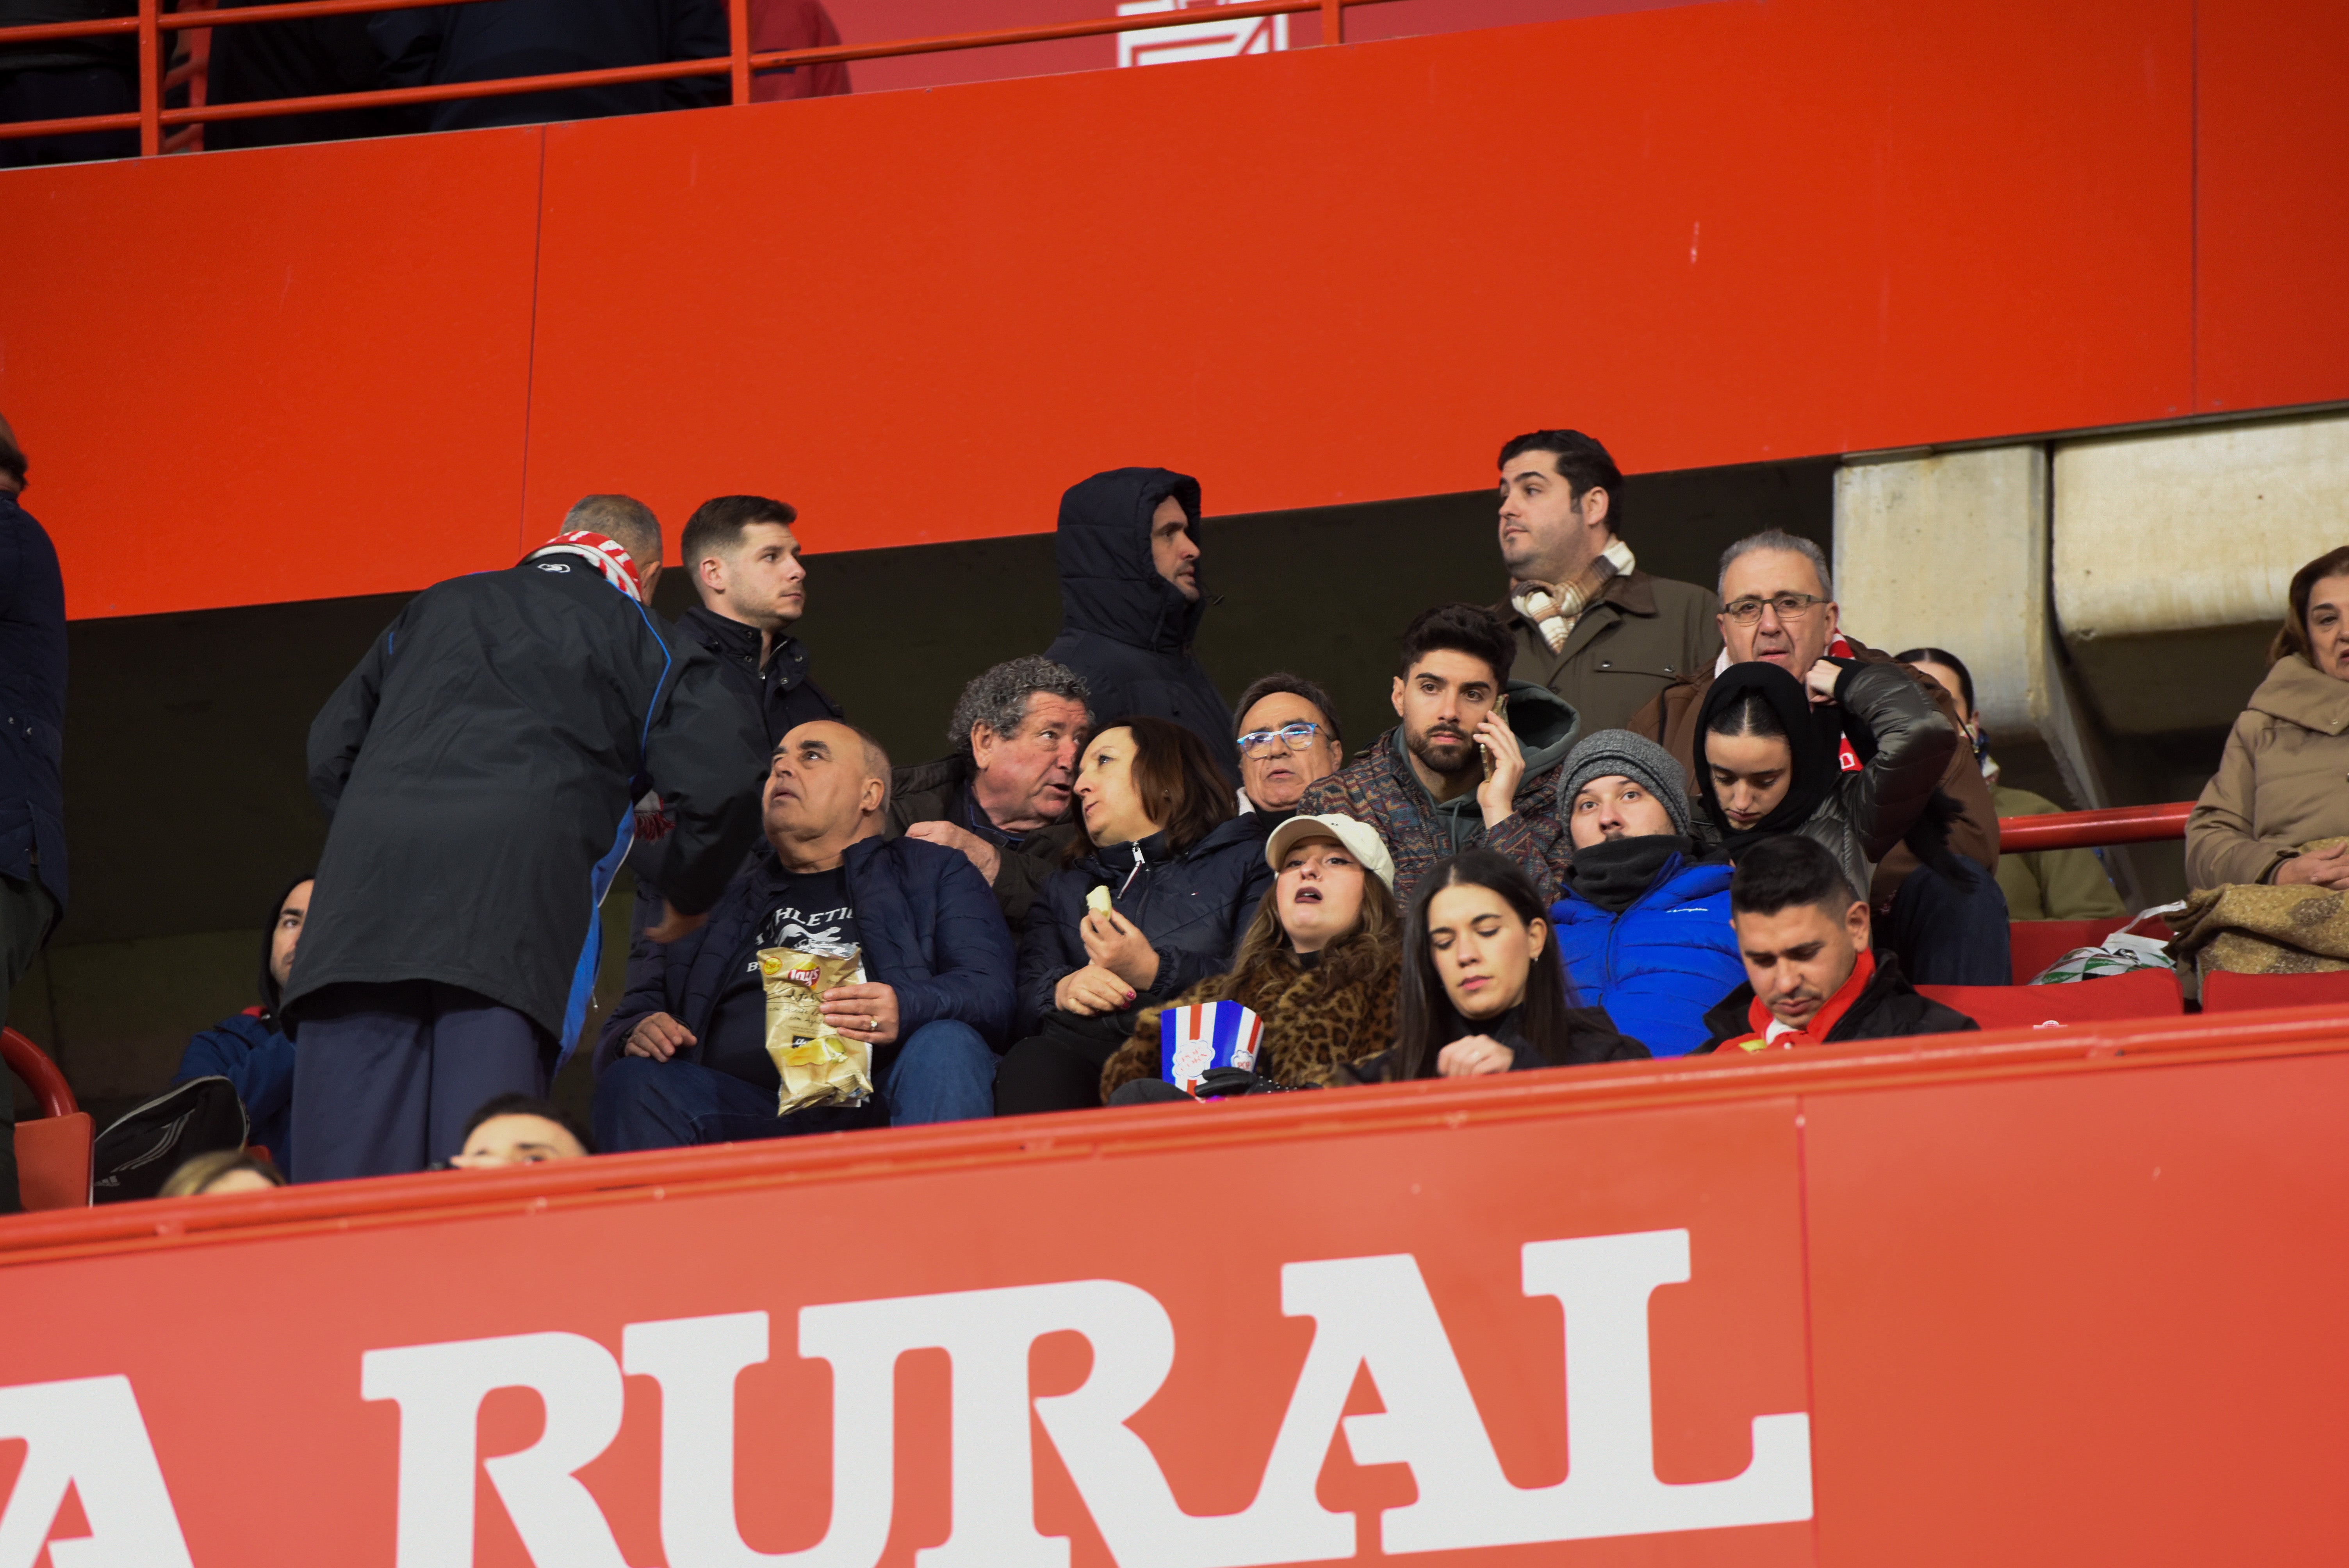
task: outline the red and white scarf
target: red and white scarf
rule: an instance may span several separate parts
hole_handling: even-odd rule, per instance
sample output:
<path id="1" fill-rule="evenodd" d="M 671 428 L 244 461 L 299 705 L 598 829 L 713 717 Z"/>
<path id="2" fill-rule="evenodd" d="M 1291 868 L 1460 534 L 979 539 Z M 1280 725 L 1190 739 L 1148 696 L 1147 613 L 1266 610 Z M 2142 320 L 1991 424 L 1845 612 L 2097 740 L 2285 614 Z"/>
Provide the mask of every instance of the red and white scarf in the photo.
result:
<path id="1" fill-rule="evenodd" d="M 525 561 L 536 561 L 553 555 L 574 556 L 593 562 L 609 583 L 640 604 L 646 600 L 639 571 L 628 552 L 613 539 L 592 531 L 581 531 L 560 534 L 525 557 Z"/>
<path id="2" fill-rule="evenodd" d="M 1843 772 L 1858 772 L 1863 766 L 1847 737 L 1840 737 L 1838 746 L 1839 767 Z M 1832 639 L 1826 651 L 1826 656 L 1848 659 L 1856 656 L 1848 641 L 1838 632 Z M 1714 674 L 1718 676 L 1728 668 L 1732 662 L 1725 647 L 1717 659 Z M 1795 672 L 1798 682 L 1808 672 Z"/>

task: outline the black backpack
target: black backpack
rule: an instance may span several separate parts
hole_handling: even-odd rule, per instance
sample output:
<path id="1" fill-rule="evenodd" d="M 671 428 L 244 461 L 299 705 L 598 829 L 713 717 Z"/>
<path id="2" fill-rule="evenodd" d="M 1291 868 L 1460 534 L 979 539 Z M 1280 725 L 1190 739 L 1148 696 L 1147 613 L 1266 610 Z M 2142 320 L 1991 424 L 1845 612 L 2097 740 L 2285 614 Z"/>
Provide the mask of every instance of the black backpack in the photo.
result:
<path id="1" fill-rule="evenodd" d="M 243 1149 L 250 1130 L 246 1111 L 229 1078 L 210 1075 L 179 1084 L 121 1116 L 97 1135 L 92 1154 L 92 1201 L 102 1203 L 153 1198 L 182 1162 L 201 1153 Z"/>

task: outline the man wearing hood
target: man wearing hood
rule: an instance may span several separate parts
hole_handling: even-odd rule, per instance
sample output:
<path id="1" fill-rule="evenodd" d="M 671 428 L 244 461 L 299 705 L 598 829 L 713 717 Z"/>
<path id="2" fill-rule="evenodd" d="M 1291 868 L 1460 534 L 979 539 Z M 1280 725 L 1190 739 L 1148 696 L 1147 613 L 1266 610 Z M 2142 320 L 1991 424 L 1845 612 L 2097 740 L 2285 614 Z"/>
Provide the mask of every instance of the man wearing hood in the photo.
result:
<path id="1" fill-rule="evenodd" d="M 1230 709 L 1192 649 L 1206 605 L 1199 579 L 1201 490 L 1196 480 L 1164 469 L 1127 468 L 1095 475 L 1063 493 L 1055 547 L 1062 587 L 1063 627 L 1044 656 L 1078 673 L 1090 691 L 1093 715 L 1103 727 L 1132 717 L 1163 717 L 1202 735 L 1231 784 L 1239 784 Z"/>
<path id="2" fill-rule="evenodd" d="M 674 941 L 700 924 L 758 834 L 757 781 L 742 763 L 759 746 L 758 718 L 709 653 L 672 633 L 648 609 L 662 555 L 659 522 L 644 504 L 624 496 L 590 496 L 570 510 L 562 533 L 511 568 L 455 577 L 417 594 L 322 710 L 309 734 L 310 781 L 331 823 L 283 1011 L 296 1040 L 292 1123 L 305 1181 L 412 1171 L 457 1154 L 472 1110 L 502 1092 L 541 1095 L 582 1028 L 600 957 L 599 903 L 635 834 L 631 803 L 655 787 L 676 815 L 661 883 L 671 910 L 654 939 Z"/>
<path id="3" fill-rule="evenodd" d="M 1558 799 L 1559 766 L 1580 728 L 1575 711 L 1542 686 L 1506 678 L 1516 654 L 1511 634 L 1489 610 L 1454 603 L 1424 611 L 1405 632 L 1392 700 L 1401 722 L 1332 775 L 1309 787 L 1298 807 L 1301 815 L 1340 813 L 1376 827 L 1394 860 L 1396 898 L 1406 904 L 1420 878 L 1441 859 L 1483 846 L 1521 865 L 1546 903 L 1557 896 L 1573 857 Z"/>

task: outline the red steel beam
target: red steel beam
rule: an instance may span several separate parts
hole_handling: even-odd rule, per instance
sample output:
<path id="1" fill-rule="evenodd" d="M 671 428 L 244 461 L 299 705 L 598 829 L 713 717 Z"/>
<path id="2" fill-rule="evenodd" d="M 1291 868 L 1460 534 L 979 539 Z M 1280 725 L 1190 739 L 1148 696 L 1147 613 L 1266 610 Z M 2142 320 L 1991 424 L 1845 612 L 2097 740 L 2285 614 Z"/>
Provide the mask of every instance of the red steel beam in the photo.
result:
<path id="1" fill-rule="evenodd" d="M 142 74 L 142 110 L 138 114 L 0 125 L 0 139 L 20 139 L 60 130 L 90 130 L 139 125 L 144 133 L 150 129 L 335 109 L 402 105 L 1070 39 L 1196 23 L 1201 14 L 1177 11 L 877 43 L 771 52 L 729 62 L 729 57 L 513 78 L 163 110 Z M 405 0 L 314 0 L 305 3 L 165 16 L 0 29 L 0 44 L 42 37 L 91 36 L 140 28 L 149 38 L 156 30 L 404 8 Z M 1216 19 L 1335 11 L 1383 0 L 1248 0 L 1212 9 Z"/>
<path id="2" fill-rule="evenodd" d="M 2194 802 L 2178 803 L 2000 819 L 2000 849 L 2002 853 L 2181 840 Z"/>

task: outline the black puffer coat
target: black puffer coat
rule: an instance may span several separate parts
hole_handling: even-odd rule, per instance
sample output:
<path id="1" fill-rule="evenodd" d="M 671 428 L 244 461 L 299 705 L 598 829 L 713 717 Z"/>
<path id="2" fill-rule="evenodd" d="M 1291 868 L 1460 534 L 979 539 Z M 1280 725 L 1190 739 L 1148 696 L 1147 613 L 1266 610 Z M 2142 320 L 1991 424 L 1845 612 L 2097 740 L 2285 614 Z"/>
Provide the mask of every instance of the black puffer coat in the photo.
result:
<path id="1" fill-rule="evenodd" d="M 524 1014 L 568 1047 L 584 1020 L 599 951 L 598 903 L 634 834 L 632 801 L 651 786 L 676 810 L 663 890 L 688 913 L 709 909 L 757 838 L 760 777 L 744 761 L 761 753 L 756 717 L 706 651 L 661 633 L 660 623 L 584 562 L 555 556 L 448 581 L 416 596 L 321 711 L 309 734 L 311 785 L 332 821 L 283 1012 L 297 1026 L 305 999 L 328 985 L 431 979 L 463 987 Z"/>
<path id="2" fill-rule="evenodd" d="M 1130 717 L 1155 717 L 1181 724 L 1201 735 L 1234 788 L 1239 783 L 1232 713 L 1192 647 L 1206 607 L 1205 562 L 1201 562 L 1202 598 L 1190 601 L 1155 570 L 1150 541 L 1151 517 L 1162 500 L 1174 497 L 1190 518 L 1190 536 L 1202 544 L 1199 483 L 1189 477 L 1157 469 L 1123 469 L 1094 476 L 1064 492 L 1058 521 L 1055 552 L 1061 581 L 1063 627 L 1044 655 L 1076 671 L 1086 681 L 1097 726 Z"/>
<path id="3" fill-rule="evenodd" d="M 1226 821 L 1180 853 L 1170 853 L 1164 834 L 1095 852 L 1050 878 L 1031 908 L 1020 941 L 1019 1035 L 1034 1034 L 1039 1019 L 1054 1009 L 1053 993 L 1060 980 L 1088 962 L 1079 926 L 1087 913 L 1086 895 L 1096 885 L 1111 889 L 1116 911 L 1143 932 L 1159 954 L 1160 968 L 1153 985 L 1120 1020 L 1115 1034 L 1130 1034 L 1134 1013 L 1174 996 L 1208 976 L 1226 971 L 1274 877 L 1264 852 L 1271 824 L 1253 812 Z"/>

